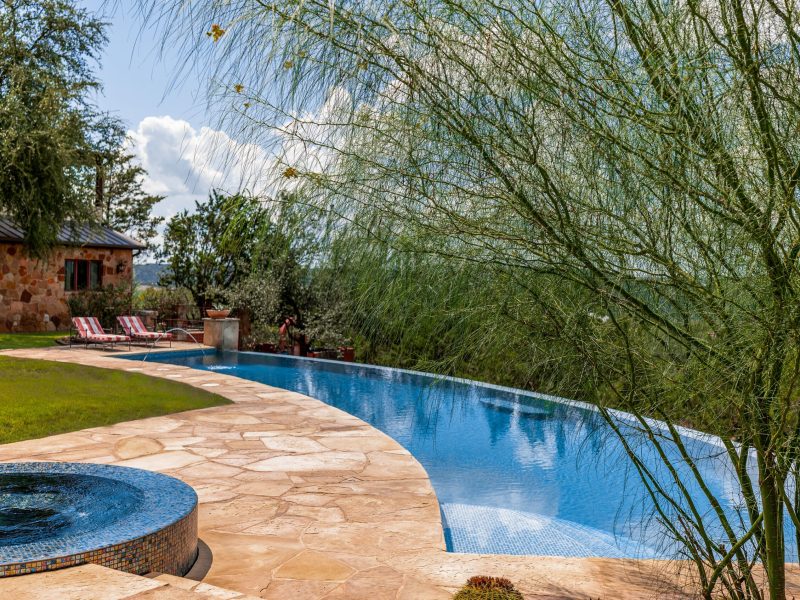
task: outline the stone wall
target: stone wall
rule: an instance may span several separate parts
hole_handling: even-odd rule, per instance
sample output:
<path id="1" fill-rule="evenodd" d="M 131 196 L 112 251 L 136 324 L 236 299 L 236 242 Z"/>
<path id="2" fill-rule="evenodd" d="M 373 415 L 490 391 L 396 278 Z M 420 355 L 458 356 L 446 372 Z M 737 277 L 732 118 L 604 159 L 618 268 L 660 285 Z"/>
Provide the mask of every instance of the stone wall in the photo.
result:
<path id="1" fill-rule="evenodd" d="M 0 242 L 0 332 L 18 331 L 23 332 L 64 330 L 69 329 L 69 313 L 65 298 L 77 292 L 67 292 L 64 288 L 65 259 L 101 260 L 104 266 L 102 282 L 104 286 L 132 280 L 132 253 L 131 249 L 87 248 L 58 246 L 47 260 L 38 261 L 29 257 L 21 244 Z M 119 273 L 117 267 L 123 265 Z"/>

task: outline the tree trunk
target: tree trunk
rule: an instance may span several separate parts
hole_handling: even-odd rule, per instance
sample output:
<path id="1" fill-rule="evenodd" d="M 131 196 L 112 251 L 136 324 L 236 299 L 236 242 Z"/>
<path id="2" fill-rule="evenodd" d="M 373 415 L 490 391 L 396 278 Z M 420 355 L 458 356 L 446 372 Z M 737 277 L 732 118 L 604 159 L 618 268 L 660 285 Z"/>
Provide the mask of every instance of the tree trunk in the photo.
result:
<path id="1" fill-rule="evenodd" d="M 762 499 L 763 525 L 765 548 L 765 556 L 764 565 L 768 581 L 769 596 L 770 600 L 785 600 L 785 563 L 782 506 L 780 488 L 783 484 L 772 451 L 762 448 L 757 451 L 759 468 L 759 483 Z"/>
<path id="2" fill-rule="evenodd" d="M 101 222 L 107 222 L 107 216 L 105 213 L 105 175 L 103 161 L 102 157 L 98 155 L 95 160 L 95 199 L 94 204 L 97 217 Z"/>

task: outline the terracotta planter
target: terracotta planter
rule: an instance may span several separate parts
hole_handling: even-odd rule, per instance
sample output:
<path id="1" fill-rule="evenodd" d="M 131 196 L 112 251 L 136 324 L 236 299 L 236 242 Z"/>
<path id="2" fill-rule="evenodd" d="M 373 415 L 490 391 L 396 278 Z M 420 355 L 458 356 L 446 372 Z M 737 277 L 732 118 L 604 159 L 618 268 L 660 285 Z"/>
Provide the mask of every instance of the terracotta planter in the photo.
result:
<path id="1" fill-rule="evenodd" d="M 222 319 L 227 318 L 230 313 L 229 309 L 218 310 L 212 309 L 206 309 L 206 313 L 209 318 L 214 319 Z"/>
<path id="2" fill-rule="evenodd" d="M 344 361 L 353 362 L 355 357 L 355 351 L 353 347 L 340 347 L 339 350 L 342 354 L 342 358 Z"/>

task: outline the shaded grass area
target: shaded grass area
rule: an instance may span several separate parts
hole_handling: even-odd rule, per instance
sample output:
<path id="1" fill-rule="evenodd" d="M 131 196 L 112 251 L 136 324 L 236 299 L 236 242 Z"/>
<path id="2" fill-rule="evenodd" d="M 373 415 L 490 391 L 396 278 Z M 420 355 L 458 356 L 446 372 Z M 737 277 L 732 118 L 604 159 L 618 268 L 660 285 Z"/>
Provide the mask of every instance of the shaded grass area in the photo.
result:
<path id="1" fill-rule="evenodd" d="M 0 356 L 0 443 L 6 443 L 154 416 L 226 404 L 230 401 L 218 395 L 183 384 L 133 373 L 62 363 Z"/>
<path id="2" fill-rule="evenodd" d="M 69 332 L 59 331 L 56 332 L 18 333 L 0 333 L 0 349 L 8 349 L 35 348 L 51 346 L 55 345 L 55 339 L 67 336 Z"/>

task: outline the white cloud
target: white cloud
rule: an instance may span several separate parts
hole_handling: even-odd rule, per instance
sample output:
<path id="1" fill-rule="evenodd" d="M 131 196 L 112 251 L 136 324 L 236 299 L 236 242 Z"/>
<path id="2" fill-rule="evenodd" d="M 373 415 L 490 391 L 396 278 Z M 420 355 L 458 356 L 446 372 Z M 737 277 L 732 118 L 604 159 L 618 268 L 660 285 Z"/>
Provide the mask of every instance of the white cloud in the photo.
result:
<path id="1" fill-rule="evenodd" d="M 223 132 L 205 126 L 196 131 L 188 122 L 167 116 L 151 116 L 142 120 L 134 131 L 129 132 L 131 149 L 147 172 L 144 188 L 149 193 L 166 196 L 165 200 L 156 207 L 156 215 L 170 217 L 184 209 L 192 209 L 194 201 L 204 199 L 213 188 L 231 193 L 246 189 L 258 194 L 267 192 L 273 161 L 265 150 L 256 145 L 239 143 Z"/>
<path id="2" fill-rule="evenodd" d="M 290 166 L 303 173 L 324 171 L 336 154 L 330 149 L 340 141 L 337 112 L 349 108 L 350 96 L 342 90 L 334 90 L 317 111 L 292 118 L 270 132 L 270 150 L 258 144 L 239 142 L 224 132 L 210 127 L 193 128 L 189 122 L 169 116 L 150 116 L 143 119 L 134 130 L 129 131 L 130 148 L 147 172 L 144 189 L 149 193 L 166 197 L 154 210 L 155 215 L 170 218 L 182 210 L 193 208 L 195 201 L 205 199 L 213 188 L 229 193 L 246 190 L 261 197 L 273 196 L 280 189 L 289 189 L 300 184 L 303 178 L 286 178 L 281 174 Z"/>
<path id="3" fill-rule="evenodd" d="M 272 132 L 280 144 L 276 153 L 282 165 L 294 167 L 304 173 L 324 171 L 331 163 L 336 155 L 336 148 L 342 143 L 344 130 L 348 121 L 352 103 L 349 93 L 345 89 L 337 88 L 332 90 L 325 102 L 314 112 L 307 112 L 289 119 Z"/>

